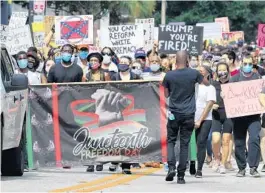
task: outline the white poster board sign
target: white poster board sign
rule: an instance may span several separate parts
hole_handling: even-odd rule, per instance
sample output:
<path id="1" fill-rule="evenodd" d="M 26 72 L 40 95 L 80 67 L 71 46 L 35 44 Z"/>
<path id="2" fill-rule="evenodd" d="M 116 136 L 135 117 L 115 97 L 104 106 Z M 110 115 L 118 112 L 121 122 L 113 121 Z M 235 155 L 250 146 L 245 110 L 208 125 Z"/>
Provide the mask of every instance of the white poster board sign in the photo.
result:
<path id="1" fill-rule="evenodd" d="M 8 36 L 8 26 L 6 25 L 1 25 L 0 31 L 1 29 L 0 33 L 0 37 L 1 43 L 6 44 Z"/>
<path id="2" fill-rule="evenodd" d="M 30 27 L 29 25 L 25 25 L 25 26 L 18 28 L 15 29 L 17 30 L 9 30 L 8 36 L 6 44 L 9 54 L 13 55 L 18 53 L 20 51 L 27 51 L 29 47 L 32 47 L 33 45 L 30 29 Z"/>
<path id="3" fill-rule="evenodd" d="M 144 49 L 147 51 L 152 49 L 154 41 L 154 28 L 155 22 L 154 18 L 150 18 L 148 19 L 135 19 L 135 24 L 138 25 L 143 25 L 144 41 Z"/>
<path id="4" fill-rule="evenodd" d="M 28 16 L 28 12 L 13 12 L 10 19 L 9 24 L 9 29 L 14 29 L 25 26 L 26 24 L 26 23 Z"/>
<path id="5" fill-rule="evenodd" d="M 75 15 L 77 16 L 56 16 L 55 19 L 55 43 L 58 45 L 63 45 L 68 43 L 77 45 L 88 44 L 93 44 L 93 15 L 79 15 L 81 16 Z"/>
<path id="6" fill-rule="evenodd" d="M 109 26 L 108 28 L 102 29 L 99 31 L 101 32 L 100 39 L 100 47 L 104 48 L 102 47 L 108 46 L 112 48 L 115 53 L 119 56 L 126 55 L 133 57 L 136 50 L 136 49 L 144 47 L 143 46 L 144 40 L 143 33 L 143 29 L 142 25 L 120 25 L 118 26 Z"/>
<path id="7" fill-rule="evenodd" d="M 159 33 L 159 27 L 154 27 L 154 40 L 157 41 L 158 41 Z"/>
<path id="8" fill-rule="evenodd" d="M 204 40 L 215 39 L 222 39 L 222 25 L 220 23 L 216 23 L 212 22 L 213 23 L 197 23 L 196 26 L 202 26 L 204 28 L 203 37 Z"/>

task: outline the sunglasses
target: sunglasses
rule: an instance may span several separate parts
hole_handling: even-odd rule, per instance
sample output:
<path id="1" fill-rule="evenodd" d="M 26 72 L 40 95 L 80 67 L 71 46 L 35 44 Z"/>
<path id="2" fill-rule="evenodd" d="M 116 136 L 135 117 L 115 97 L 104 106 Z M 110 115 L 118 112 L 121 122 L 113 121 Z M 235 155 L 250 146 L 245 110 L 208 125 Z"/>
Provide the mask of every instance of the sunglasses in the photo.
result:
<path id="1" fill-rule="evenodd" d="M 251 66 L 254 64 L 250 63 L 243 63 L 244 66 L 248 65 Z"/>
<path id="2" fill-rule="evenodd" d="M 102 55 L 106 55 L 111 56 L 111 53 L 102 53 Z"/>
<path id="3" fill-rule="evenodd" d="M 130 68 L 135 69 L 141 69 L 141 67 L 133 66 Z"/>

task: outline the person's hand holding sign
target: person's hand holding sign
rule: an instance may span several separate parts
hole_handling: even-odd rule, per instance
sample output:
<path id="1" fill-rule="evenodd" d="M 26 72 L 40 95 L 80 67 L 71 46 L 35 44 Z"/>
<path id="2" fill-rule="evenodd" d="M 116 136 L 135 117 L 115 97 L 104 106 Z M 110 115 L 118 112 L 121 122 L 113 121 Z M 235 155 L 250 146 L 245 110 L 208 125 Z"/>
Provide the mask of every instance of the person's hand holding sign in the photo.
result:
<path id="1" fill-rule="evenodd" d="M 92 96 L 92 98 L 96 100 L 96 109 L 95 113 L 99 116 L 99 126 L 103 126 L 108 124 L 122 120 L 123 120 L 122 113 L 123 109 L 127 106 L 127 99 L 120 94 L 122 93 L 115 93 L 115 92 L 104 89 L 98 89 Z"/>
<path id="2" fill-rule="evenodd" d="M 212 108 L 212 109 L 216 110 L 220 107 L 219 106 L 218 104 L 214 104 Z"/>

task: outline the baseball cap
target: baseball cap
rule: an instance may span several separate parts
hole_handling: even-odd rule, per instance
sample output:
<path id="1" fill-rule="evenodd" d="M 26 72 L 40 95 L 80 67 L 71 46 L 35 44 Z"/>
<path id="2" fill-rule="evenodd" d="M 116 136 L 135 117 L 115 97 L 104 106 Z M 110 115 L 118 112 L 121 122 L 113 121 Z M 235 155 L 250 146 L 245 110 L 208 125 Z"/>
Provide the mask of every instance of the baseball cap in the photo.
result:
<path id="1" fill-rule="evenodd" d="M 134 55 L 135 59 L 138 58 L 145 58 L 146 56 L 146 54 L 144 50 L 142 49 L 137 49 L 135 52 L 135 57 Z"/>

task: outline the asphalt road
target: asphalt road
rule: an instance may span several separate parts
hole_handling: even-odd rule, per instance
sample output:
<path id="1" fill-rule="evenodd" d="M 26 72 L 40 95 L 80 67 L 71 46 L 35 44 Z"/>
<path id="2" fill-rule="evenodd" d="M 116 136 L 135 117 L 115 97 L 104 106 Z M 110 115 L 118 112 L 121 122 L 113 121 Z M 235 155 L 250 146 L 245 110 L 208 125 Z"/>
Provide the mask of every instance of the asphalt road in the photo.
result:
<path id="1" fill-rule="evenodd" d="M 206 166 L 203 170 L 203 179 L 198 179 L 187 174 L 186 179 L 186 185 L 177 185 L 176 180 L 172 182 L 167 182 L 164 180 L 166 174 L 163 168 L 159 169 L 149 168 L 133 169 L 133 175 L 124 175 L 120 174 L 120 171 L 116 173 L 110 173 L 108 170 L 108 166 L 105 166 L 104 170 L 100 172 L 89 173 L 85 172 L 85 168 L 57 169 L 58 168 L 42 169 L 25 173 L 23 177 L 2 177 L 1 182 L 1 192 L 217 192 L 215 191 L 224 192 L 265 192 L 265 173 L 260 173 L 263 175 L 259 178 L 254 178 L 250 177 L 248 172 L 246 178 L 239 178 L 235 177 L 236 171 L 230 172 L 224 175 L 216 173 Z"/>

